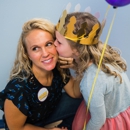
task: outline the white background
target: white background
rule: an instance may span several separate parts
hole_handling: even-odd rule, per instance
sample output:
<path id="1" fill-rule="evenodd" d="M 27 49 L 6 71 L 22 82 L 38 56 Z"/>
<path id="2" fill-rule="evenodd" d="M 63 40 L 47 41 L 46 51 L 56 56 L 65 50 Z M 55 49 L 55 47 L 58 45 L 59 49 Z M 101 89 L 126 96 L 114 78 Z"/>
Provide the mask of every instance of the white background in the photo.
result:
<path id="1" fill-rule="evenodd" d="M 100 14 L 99 20 L 102 21 L 106 12 L 108 5 L 108 3 L 104 0 L 0 0 L 0 53 L 0 92 L 6 86 L 9 75 L 9 73 L 13 63 L 15 57 L 17 45 L 23 23 L 33 18 L 45 18 L 50 20 L 55 24 L 56 24 L 60 16 L 68 3 L 71 2 L 72 7 L 71 8 L 71 12 L 74 11 L 75 5 L 79 3 L 80 3 L 81 7 L 80 11 L 84 11 L 86 8 L 90 10 L 92 14 L 99 12 Z M 116 16 L 112 30 L 108 43 L 112 46 L 117 47 L 121 49 L 122 55 L 126 60 L 127 61 L 128 69 L 127 73 L 130 78 L 130 60 L 129 62 L 130 54 L 130 13 L 129 15 L 130 9 L 130 5 L 120 7 L 116 9 L 117 13 Z M 115 11 L 116 10 L 111 7 L 109 11 L 107 18 L 107 22 L 102 35 L 101 38 L 102 41 L 105 41 L 107 34 L 113 15 Z M 0 111 L 0 120 L 1 118 L 3 113 L 4 112 Z"/>

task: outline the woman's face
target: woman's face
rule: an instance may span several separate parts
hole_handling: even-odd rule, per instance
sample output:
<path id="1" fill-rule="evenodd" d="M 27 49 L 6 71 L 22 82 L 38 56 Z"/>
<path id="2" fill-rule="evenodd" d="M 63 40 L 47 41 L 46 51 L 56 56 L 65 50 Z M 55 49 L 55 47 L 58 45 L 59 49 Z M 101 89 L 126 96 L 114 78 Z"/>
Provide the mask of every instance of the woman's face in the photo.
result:
<path id="1" fill-rule="evenodd" d="M 54 40 L 51 34 L 45 31 L 39 29 L 35 29 L 31 31 L 27 36 L 25 40 L 26 42 L 26 47 L 29 58 L 32 62 L 32 69 L 35 70 L 45 71 L 49 71 L 55 68 L 58 58 L 58 55 L 54 44 Z"/>
<path id="2" fill-rule="evenodd" d="M 74 50 L 72 49 L 67 41 L 64 37 L 65 36 L 62 36 L 57 30 L 56 33 L 56 39 L 54 43 L 56 47 L 56 49 L 58 52 L 60 56 L 68 58 L 70 57 L 74 58 L 74 54 L 75 54 Z"/>

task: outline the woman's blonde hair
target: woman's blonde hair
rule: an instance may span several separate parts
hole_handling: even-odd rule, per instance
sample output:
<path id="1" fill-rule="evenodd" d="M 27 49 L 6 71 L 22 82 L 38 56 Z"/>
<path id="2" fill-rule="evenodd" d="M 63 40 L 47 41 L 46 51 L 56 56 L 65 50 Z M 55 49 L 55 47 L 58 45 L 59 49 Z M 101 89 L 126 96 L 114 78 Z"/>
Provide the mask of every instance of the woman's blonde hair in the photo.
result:
<path id="1" fill-rule="evenodd" d="M 98 44 L 88 45 L 82 45 L 78 43 L 76 43 L 70 40 L 68 40 L 69 43 L 72 48 L 76 48 L 79 53 L 79 61 L 77 64 L 75 61 L 76 72 L 77 76 L 77 79 L 81 79 L 83 73 L 87 68 L 90 61 L 94 61 L 93 62 L 97 67 L 99 64 L 99 63 L 101 56 L 104 45 L 99 39 L 97 43 Z M 116 72 L 111 70 L 106 64 L 108 63 L 110 64 L 119 71 L 122 72 L 122 71 L 126 71 L 127 66 L 126 63 L 120 55 L 119 50 L 117 49 L 112 48 L 110 45 L 107 45 L 103 58 L 101 66 L 101 70 L 104 71 L 104 72 L 115 76 L 115 77 L 118 76 L 120 77 L 120 81 L 122 81 L 121 75 Z M 69 22 L 69 20 L 71 16 L 75 16 L 76 18 L 75 28 L 73 33 L 76 34 L 77 34 L 80 29 L 82 23 L 87 22 L 87 28 L 85 28 L 86 34 L 87 37 L 88 35 L 92 29 L 93 26 L 97 23 L 99 23 L 100 27 L 97 31 L 96 34 L 96 35 L 93 39 L 94 41 L 94 38 L 98 37 L 99 34 L 101 29 L 101 25 L 97 18 L 90 14 L 91 13 L 83 12 L 75 12 L 67 15 L 65 25 L 63 26 L 66 26 Z"/>
<path id="2" fill-rule="evenodd" d="M 34 18 L 36 19 L 32 19 L 24 23 L 22 30 L 21 36 L 20 36 L 17 48 L 17 52 L 16 56 L 12 70 L 10 74 L 10 80 L 14 78 L 18 78 L 23 79 L 28 78 L 32 73 L 31 69 L 32 65 L 31 61 L 28 57 L 26 48 L 26 44 L 25 40 L 27 36 L 32 30 L 37 29 L 41 29 L 41 30 L 49 32 L 53 37 L 55 40 L 55 28 L 54 24 L 49 21 L 50 20 L 39 18 Z M 59 66 L 58 69 L 60 69 Z M 64 75 L 63 73 L 62 76 Z"/>

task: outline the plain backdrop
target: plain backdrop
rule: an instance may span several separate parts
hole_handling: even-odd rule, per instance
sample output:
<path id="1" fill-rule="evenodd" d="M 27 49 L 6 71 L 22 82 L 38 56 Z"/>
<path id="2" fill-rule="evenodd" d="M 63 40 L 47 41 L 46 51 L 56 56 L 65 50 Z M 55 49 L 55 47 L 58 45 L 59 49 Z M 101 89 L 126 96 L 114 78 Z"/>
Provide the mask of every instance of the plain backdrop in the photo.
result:
<path id="1" fill-rule="evenodd" d="M 93 15 L 98 14 L 100 22 L 101 21 L 102 21 L 105 15 L 108 5 L 108 3 L 104 0 L 9 0 L 0 0 L 0 92 L 6 86 L 11 68 L 15 57 L 18 40 L 21 32 L 22 26 L 25 22 L 33 18 L 45 18 L 50 20 L 55 24 L 56 24 L 63 11 L 66 7 L 68 3 L 71 3 L 71 7 L 70 12 L 72 12 L 75 10 L 75 6 L 78 7 L 77 4 L 80 4 L 80 11 L 88 11 L 93 14 Z M 101 39 L 104 43 L 112 20 L 113 15 L 116 9 L 116 16 L 112 30 L 110 36 L 108 43 L 112 46 L 119 48 L 121 51 L 122 55 L 127 62 L 128 67 L 127 72 L 127 73 L 130 78 L 130 63 L 129 59 L 130 55 L 130 13 L 129 15 L 130 9 L 130 4 L 125 6 L 114 9 L 113 9 L 112 5 L 107 16 L 107 20 L 106 25 L 101 36 Z M 1 110 L 0 113 L 0 117 L 1 119 L 3 113 Z"/>

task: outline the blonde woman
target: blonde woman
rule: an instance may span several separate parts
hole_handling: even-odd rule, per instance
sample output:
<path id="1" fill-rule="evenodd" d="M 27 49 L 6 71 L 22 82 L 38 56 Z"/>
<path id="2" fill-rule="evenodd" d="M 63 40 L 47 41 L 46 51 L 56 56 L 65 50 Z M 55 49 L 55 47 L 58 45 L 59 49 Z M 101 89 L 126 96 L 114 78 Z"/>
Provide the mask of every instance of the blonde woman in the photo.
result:
<path id="1" fill-rule="evenodd" d="M 45 19 L 31 19 L 24 24 L 22 30 L 18 45 L 16 57 L 12 70 L 10 74 L 10 80 L 4 90 L 0 94 L 0 107 L 4 112 L 4 121 L 6 130 L 63 130 L 67 130 L 71 129 L 71 125 L 75 114 L 78 107 L 82 99 L 74 99 L 77 94 L 81 94 L 74 88 L 78 87 L 78 84 L 73 82 L 74 81 L 67 69 L 62 70 L 58 66 L 57 62 L 58 58 L 58 54 L 55 47 L 54 42 L 55 38 L 54 31 L 54 25 L 49 21 Z M 56 121 L 60 121 L 62 122 L 57 128 L 53 127 L 56 125 L 49 127 L 45 125 L 50 123 L 54 123 Z M 69 94 L 62 93 L 62 88 Z M 71 96 L 72 98 L 68 97 Z"/>

